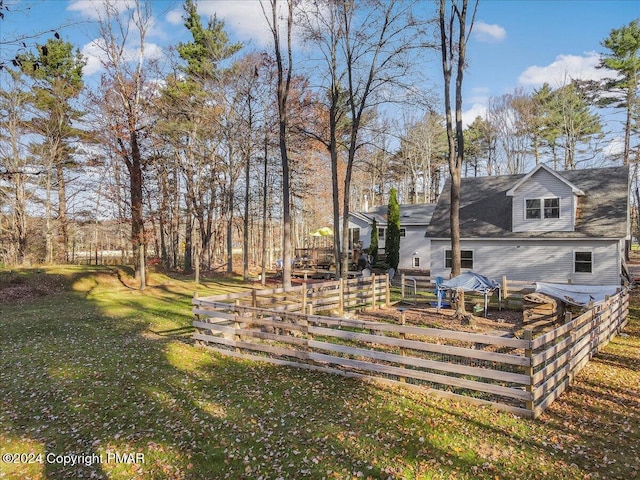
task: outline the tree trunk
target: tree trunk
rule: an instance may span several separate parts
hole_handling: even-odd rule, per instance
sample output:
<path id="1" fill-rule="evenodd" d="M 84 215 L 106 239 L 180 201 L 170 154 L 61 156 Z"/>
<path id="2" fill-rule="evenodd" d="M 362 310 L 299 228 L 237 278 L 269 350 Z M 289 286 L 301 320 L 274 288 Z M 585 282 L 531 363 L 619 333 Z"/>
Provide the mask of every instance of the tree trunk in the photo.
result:
<path id="1" fill-rule="evenodd" d="M 245 187 L 244 210 L 243 235 L 243 278 L 246 283 L 249 279 L 249 214 L 250 192 L 250 167 L 251 149 L 249 145 L 245 160 Z M 251 130 L 251 122 L 249 122 L 249 127 Z"/>
<path id="2" fill-rule="evenodd" d="M 455 317 L 457 318 L 461 318 L 467 315 L 467 313 L 465 305 L 465 301 L 464 290 L 459 287 L 456 291 L 456 295 L 455 308 L 456 306 Z"/>
<path id="3" fill-rule="evenodd" d="M 267 245 L 267 219 L 268 189 L 267 185 L 268 179 L 268 132 L 265 127 L 263 150 L 264 157 L 263 172 L 263 186 L 262 225 L 262 245 L 261 268 L 261 282 L 263 286 L 266 285 L 266 267 Z"/>
<path id="4" fill-rule="evenodd" d="M 58 201 L 57 224 L 58 233 L 57 252 L 57 262 L 63 264 L 68 262 L 68 226 L 66 200 L 66 182 L 65 182 L 63 166 L 61 161 L 56 161 L 56 168 Z"/>
<path id="5" fill-rule="evenodd" d="M 146 283 L 146 277 L 144 271 L 146 267 L 145 250 L 145 237 L 143 215 L 143 180 L 141 156 L 136 132 L 130 132 L 130 148 L 131 153 L 130 160 L 127 164 L 130 176 L 131 219 L 132 229 L 132 243 L 134 251 L 134 257 L 139 260 L 136 264 L 136 277 L 138 278 L 141 290 L 144 290 Z"/>
<path id="6" fill-rule="evenodd" d="M 336 278 L 342 278 L 341 250 L 340 225 L 339 183 L 338 172 L 338 160 L 337 131 L 337 113 L 338 93 L 335 88 L 332 88 L 332 96 L 329 114 L 330 138 L 330 143 L 329 147 L 331 166 L 332 192 L 333 217 L 334 243 L 333 242 L 336 273 Z"/>
<path id="7" fill-rule="evenodd" d="M 184 270 L 185 274 L 189 275 L 193 273 L 192 256 L 192 249 L 193 227 L 193 217 L 191 213 L 191 208 L 187 205 L 187 211 L 185 221 L 185 251 Z"/>
<path id="8" fill-rule="evenodd" d="M 233 225 L 234 195 L 234 182 L 232 181 L 228 187 L 229 189 L 227 211 L 226 234 L 227 265 L 226 269 L 229 274 L 233 273 Z"/>
<path id="9" fill-rule="evenodd" d="M 467 33 L 466 17 L 468 0 L 462 0 L 462 6 L 461 10 L 456 5 L 451 14 L 457 16 L 458 34 L 457 42 L 453 41 L 455 18 L 450 18 L 447 23 L 445 0 L 440 0 L 439 18 L 441 39 L 442 64 L 444 80 L 444 93 L 447 134 L 449 150 L 449 168 L 451 179 L 451 197 L 450 220 L 452 260 L 452 277 L 459 275 L 461 270 L 459 217 L 461 168 L 464 162 L 464 144 L 462 118 L 462 85 L 466 58 L 466 36 L 472 28 L 473 19 Z M 454 58 L 456 59 L 455 100 L 455 133 L 452 119 L 450 86 Z M 477 9 L 477 1 L 475 5 L 474 16 Z"/>
<path id="10" fill-rule="evenodd" d="M 45 246 L 46 250 L 45 255 L 45 263 L 49 264 L 53 263 L 53 245 L 52 236 L 51 213 L 52 209 L 51 202 L 51 174 L 50 169 L 47 169 L 46 178 L 45 208 L 45 221 L 46 225 L 45 240 Z"/>
<path id="11" fill-rule="evenodd" d="M 24 175 L 20 173 L 16 174 L 14 214 L 14 221 L 16 245 L 16 263 L 22 264 L 26 261 L 27 239 L 27 225 L 26 202 L 25 182 Z"/>

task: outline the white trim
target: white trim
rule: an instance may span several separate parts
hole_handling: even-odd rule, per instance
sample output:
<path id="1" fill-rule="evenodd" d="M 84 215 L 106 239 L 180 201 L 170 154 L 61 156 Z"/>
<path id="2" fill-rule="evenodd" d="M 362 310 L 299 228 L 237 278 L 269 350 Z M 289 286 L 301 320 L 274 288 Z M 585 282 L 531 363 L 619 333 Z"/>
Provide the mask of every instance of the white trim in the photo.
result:
<path id="1" fill-rule="evenodd" d="M 565 184 L 571 188 L 572 192 L 576 195 L 586 195 L 583 191 L 567 180 L 558 173 L 549 167 L 543 164 L 540 164 L 532 170 L 522 178 L 509 190 L 506 193 L 507 196 L 514 196 L 516 191 L 519 187 L 530 179 L 534 174 L 543 169 L 544 170 L 552 175 L 557 179 Z"/>

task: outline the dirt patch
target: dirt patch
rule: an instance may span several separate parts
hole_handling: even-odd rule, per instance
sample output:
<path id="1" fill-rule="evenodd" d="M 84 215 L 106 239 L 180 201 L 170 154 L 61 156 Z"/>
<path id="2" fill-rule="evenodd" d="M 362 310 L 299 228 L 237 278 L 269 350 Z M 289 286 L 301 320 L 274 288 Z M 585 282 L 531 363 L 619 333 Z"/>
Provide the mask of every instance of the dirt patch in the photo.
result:
<path id="1" fill-rule="evenodd" d="M 465 325 L 462 320 L 454 318 L 454 309 L 441 309 L 439 314 L 435 308 L 426 303 L 422 304 L 393 307 L 374 311 L 364 311 L 357 314 L 357 319 L 364 320 L 395 322 L 400 323 L 402 315 L 400 309 L 404 309 L 405 321 L 408 325 L 478 333 L 505 332 L 515 332 L 523 327 L 523 315 L 521 311 L 490 309 L 487 317 L 475 316 L 473 325 Z"/>

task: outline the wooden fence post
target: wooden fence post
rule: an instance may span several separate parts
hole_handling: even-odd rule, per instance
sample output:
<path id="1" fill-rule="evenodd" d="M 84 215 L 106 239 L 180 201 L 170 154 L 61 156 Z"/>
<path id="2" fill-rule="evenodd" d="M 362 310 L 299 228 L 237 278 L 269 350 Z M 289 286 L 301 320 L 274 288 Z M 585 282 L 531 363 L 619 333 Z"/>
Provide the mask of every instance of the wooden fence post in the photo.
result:
<path id="1" fill-rule="evenodd" d="M 386 308 L 390 308 L 390 282 L 389 275 L 385 273 L 385 304 Z"/>
<path id="2" fill-rule="evenodd" d="M 405 273 L 402 273 L 401 276 L 401 296 L 402 300 L 405 300 Z"/>
<path id="3" fill-rule="evenodd" d="M 240 323 L 234 320 L 233 325 L 233 327 L 235 331 L 234 337 L 234 341 L 237 342 L 241 340 L 241 337 L 239 333 L 240 327 Z M 237 309 L 234 313 L 234 316 L 238 316 L 241 314 L 240 313 Z M 236 353 L 240 353 L 240 348 L 236 346 L 235 349 L 234 349 Z M 237 300 L 235 302 L 236 307 L 238 307 L 241 301 Z"/>
<path id="4" fill-rule="evenodd" d="M 406 315 L 405 308 L 401 308 L 397 309 L 401 312 L 401 315 L 400 324 L 404 326 L 406 323 Z M 401 356 L 406 356 L 406 350 L 404 347 L 400 347 L 400 352 Z M 398 334 L 400 339 L 405 340 L 406 336 L 404 332 L 401 332 Z M 398 378 L 400 382 L 405 383 L 406 381 L 406 377 L 402 376 Z"/>
<path id="5" fill-rule="evenodd" d="M 307 284 L 305 281 L 302 285 L 302 300 L 301 298 L 302 313 L 306 313 L 307 311 Z"/>
<path id="6" fill-rule="evenodd" d="M 372 305 L 371 308 L 375 310 L 376 306 L 376 277 L 375 273 L 372 273 L 371 278 L 372 301 Z"/>
<path id="7" fill-rule="evenodd" d="M 257 307 L 257 290 L 254 288 L 252 291 L 252 305 L 254 308 Z"/>
<path id="8" fill-rule="evenodd" d="M 339 313 L 342 314 L 344 313 L 344 278 L 340 278 L 338 282 L 339 290 Z"/>
<path id="9" fill-rule="evenodd" d="M 504 276 L 502 278 L 502 292 L 503 300 L 505 300 L 505 304 L 506 304 L 506 300 L 508 296 L 508 285 L 507 278 L 508 277 Z"/>
<path id="10" fill-rule="evenodd" d="M 200 316 L 199 314 L 195 314 L 194 316 L 194 320 L 196 321 L 200 321 Z M 198 298 L 198 293 L 199 292 L 195 291 L 193 296 L 193 300 L 197 300 Z M 196 339 L 195 344 L 196 345 L 202 346 L 204 342 L 197 340 Z M 194 303 L 195 305 L 195 302 L 191 302 Z M 199 329 L 198 332 L 199 334 Z"/>
<path id="11" fill-rule="evenodd" d="M 534 418 L 536 417 L 535 410 L 535 404 L 533 400 L 534 385 L 534 381 L 533 374 L 534 376 L 533 359 L 533 349 L 528 347 L 525 351 L 525 356 L 529 361 L 528 366 L 525 367 L 525 375 L 529 376 L 529 381 L 526 386 L 526 391 L 531 394 L 531 399 L 525 402 L 525 408 L 531 412 Z M 532 342 L 533 340 L 533 331 L 529 329 L 523 331 L 523 339 Z"/>

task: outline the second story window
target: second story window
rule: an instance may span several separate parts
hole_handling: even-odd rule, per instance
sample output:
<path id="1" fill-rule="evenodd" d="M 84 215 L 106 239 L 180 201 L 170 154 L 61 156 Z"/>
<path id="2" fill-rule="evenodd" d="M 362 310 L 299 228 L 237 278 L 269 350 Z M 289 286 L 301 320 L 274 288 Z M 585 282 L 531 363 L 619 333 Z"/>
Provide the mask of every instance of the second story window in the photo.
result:
<path id="1" fill-rule="evenodd" d="M 528 199 L 525 201 L 526 205 L 526 219 L 541 219 L 541 204 L 540 199 Z"/>
<path id="2" fill-rule="evenodd" d="M 552 198 L 538 199 L 525 199 L 525 217 L 527 220 L 544 218 L 549 219 L 560 218 L 560 199 L 556 197 Z"/>
<path id="3" fill-rule="evenodd" d="M 544 218 L 560 218 L 560 198 L 545 198 L 544 201 Z"/>

